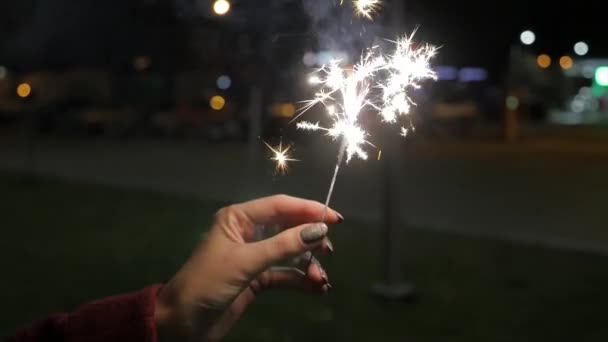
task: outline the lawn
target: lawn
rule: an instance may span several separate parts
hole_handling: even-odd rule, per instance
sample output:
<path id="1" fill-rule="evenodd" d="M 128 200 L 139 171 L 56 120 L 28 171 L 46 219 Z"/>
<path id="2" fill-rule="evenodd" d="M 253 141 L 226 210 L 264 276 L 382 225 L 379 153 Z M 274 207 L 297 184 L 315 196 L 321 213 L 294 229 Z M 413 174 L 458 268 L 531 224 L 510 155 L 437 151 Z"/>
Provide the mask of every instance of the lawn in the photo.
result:
<path id="1" fill-rule="evenodd" d="M 540 248 L 436 234 L 412 229 L 405 231 L 402 250 L 403 273 L 418 286 L 419 294 L 417 301 L 406 303 L 389 303 L 380 301 L 369 295 L 369 287 L 379 275 L 380 238 L 373 224 L 348 221 L 331 233 L 337 254 L 324 260 L 334 288 L 328 296 L 319 297 L 279 292 L 264 295 L 251 309 L 228 339 L 235 341 L 394 341 L 605 341 L 608 337 L 608 327 L 605 323 L 605 309 L 608 305 L 608 259 L 594 256 L 553 251 Z M 139 288 L 168 279 L 184 260 L 203 234 L 219 204 L 149 192 L 134 192 L 100 186 L 65 182 L 41 178 L 25 183 L 17 175 L 0 174 L 0 208 L 2 236 L 0 247 L 0 266 L 3 271 L 3 280 L 0 284 L 0 303 L 4 304 L 0 318 L 0 336 L 5 335 L 18 326 L 47 313 L 70 309 L 89 300 Z"/>

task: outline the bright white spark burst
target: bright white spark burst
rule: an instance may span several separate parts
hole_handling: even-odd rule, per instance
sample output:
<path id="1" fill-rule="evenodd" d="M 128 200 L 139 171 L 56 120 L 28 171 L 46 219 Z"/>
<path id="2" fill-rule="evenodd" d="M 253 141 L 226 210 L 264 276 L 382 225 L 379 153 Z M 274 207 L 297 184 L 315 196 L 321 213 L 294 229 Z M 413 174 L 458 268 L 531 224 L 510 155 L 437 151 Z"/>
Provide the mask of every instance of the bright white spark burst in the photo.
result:
<path id="1" fill-rule="evenodd" d="M 352 1 L 355 13 L 355 14 L 368 19 L 372 20 L 372 14 L 376 12 L 382 4 L 382 0 L 354 0 Z M 343 5 L 343 0 L 341 0 L 339 5 Z"/>
<path id="2" fill-rule="evenodd" d="M 288 171 L 288 162 L 295 161 L 299 161 L 299 160 L 291 158 L 288 153 L 292 146 L 287 146 L 284 150 L 281 142 L 279 146 L 273 147 L 265 142 L 264 143 L 268 148 L 274 155 L 271 159 L 276 162 L 276 172 L 284 174 Z"/>
<path id="3" fill-rule="evenodd" d="M 355 13 L 360 16 L 365 17 L 371 20 L 372 18 L 372 14 L 377 11 L 381 4 L 381 0 L 353 0 L 353 4 L 355 9 Z"/>
<path id="4" fill-rule="evenodd" d="M 361 112 L 366 108 L 378 112 L 386 123 L 396 123 L 399 116 L 409 114 L 411 106 L 416 105 L 408 95 L 409 90 L 420 88 L 419 82 L 426 79 L 436 79 L 436 74 L 430 67 L 429 61 L 436 53 L 436 48 L 427 44 L 414 46 L 411 37 L 403 37 L 395 42 L 395 51 L 390 55 L 383 55 L 377 47 L 369 49 L 352 69 L 342 67 L 339 60 L 332 61 L 328 66 L 323 66 L 311 79 L 320 87 L 314 99 L 307 101 L 296 119 L 317 104 L 323 105 L 333 122 L 331 127 L 321 127 L 319 123 L 299 122 L 297 128 L 312 131 L 324 131 L 335 140 L 342 138 L 346 150 L 347 162 L 355 156 L 365 160 L 368 155 L 362 147 L 367 144 L 372 145 L 367 139 L 369 135 L 361 126 L 359 121 Z M 407 135 L 408 130 L 402 126 L 402 134 Z"/>

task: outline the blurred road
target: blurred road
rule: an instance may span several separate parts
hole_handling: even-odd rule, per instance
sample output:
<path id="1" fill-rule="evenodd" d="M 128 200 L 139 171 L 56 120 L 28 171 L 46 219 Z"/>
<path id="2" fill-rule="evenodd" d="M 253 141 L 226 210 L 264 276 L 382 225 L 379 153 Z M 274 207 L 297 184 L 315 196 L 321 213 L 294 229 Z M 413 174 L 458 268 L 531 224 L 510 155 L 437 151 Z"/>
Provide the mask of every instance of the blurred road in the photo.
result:
<path id="1" fill-rule="evenodd" d="M 394 185 L 400 190 L 399 215 L 403 226 L 542 244 L 553 247 L 604 254 L 608 254 L 608 214 L 605 197 L 608 192 L 608 144 L 596 142 L 578 142 L 544 139 L 509 145 L 496 142 L 473 142 L 411 143 L 401 148 L 403 159 L 399 161 L 399 176 Z M 58 139 L 37 139 L 34 150 L 34 172 L 64 178 L 134 188 L 193 195 L 204 199 L 234 202 L 274 193 L 284 193 L 321 200 L 325 198 L 335 159 L 336 145 L 298 146 L 294 156 L 303 161 L 291 164 L 291 172 L 286 176 L 274 176 L 272 163 L 266 159 L 265 151 L 261 149 L 258 156 L 251 158 L 246 145 L 215 145 L 198 142 L 128 141 Z M 341 170 L 332 204 L 349 219 L 363 220 L 375 224 L 379 221 L 381 209 L 382 163 L 372 156 L 368 162 L 354 160 Z M 24 145 L 22 141 L 5 138 L 0 140 L 0 169 L 21 171 L 24 166 Z"/>

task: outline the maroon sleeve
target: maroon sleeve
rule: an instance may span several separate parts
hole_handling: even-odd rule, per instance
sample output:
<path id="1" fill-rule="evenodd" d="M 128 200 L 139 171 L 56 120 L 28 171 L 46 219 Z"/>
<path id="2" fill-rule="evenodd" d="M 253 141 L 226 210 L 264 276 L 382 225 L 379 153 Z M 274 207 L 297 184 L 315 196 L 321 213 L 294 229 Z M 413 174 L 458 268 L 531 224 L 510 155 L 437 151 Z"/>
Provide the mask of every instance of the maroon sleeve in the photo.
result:
<path id="1" fill-rule="evenodd" d="M 68 314 L 60 314 L 52 316 L 19 331 L 15 335 L 8 338 L 6 342 L 61 341 L 77 342 L 84 341 L 99 342 L 114 341 L 157 342 L 156 329 L 154 317 L 156 295 L 162 286 L 156 285 L 140 291 L 121 295 L 93 302 L 85 305 Z"/>

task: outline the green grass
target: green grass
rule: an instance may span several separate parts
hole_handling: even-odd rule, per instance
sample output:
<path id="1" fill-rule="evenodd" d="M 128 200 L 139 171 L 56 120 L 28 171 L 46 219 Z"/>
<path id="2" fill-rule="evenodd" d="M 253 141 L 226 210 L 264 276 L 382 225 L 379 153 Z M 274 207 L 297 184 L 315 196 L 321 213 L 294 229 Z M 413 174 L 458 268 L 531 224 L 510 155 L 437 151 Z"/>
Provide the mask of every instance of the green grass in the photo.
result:
<path id="1" fill-rule="evenodd" d="M 318 297 L 281 292 L 266 294 L 254 305 L 228 339 L 238 341 L 491 341 L 605 341 L 608 336 L 605 313 L 608 302 L 608 259 L 580 254 L 565 253 L 484 240 L 469 239 L 412 230 L 405 231 L 402 249 L 403 274 L 417 285 L 419 292 L 417 301 L 410 303 L 386 303 L 369 296 L 369 286 L 379 277 L 380 243 L 378 227 L 349 222 L 332 232 L 336 254 L 323 260 L 335 289 L 328 296 Z M 0 337 L 18 326 L 51 312 L 70 309 L 89 300 L 139 288 L 166 280 L 182 263 L 203 233 L 219 204 L 154 193 L 126 191 L 97 186 L 40 179 L 24 184 L 18 176 L 4 174 L 0 176 L 0 209 L 1 220 L 0 265 L 3 275 L 0 285 Z"/>

